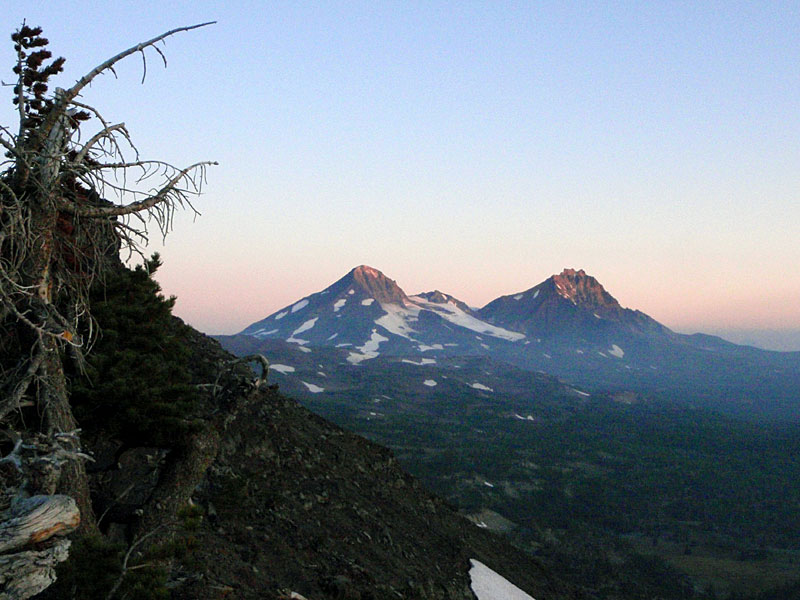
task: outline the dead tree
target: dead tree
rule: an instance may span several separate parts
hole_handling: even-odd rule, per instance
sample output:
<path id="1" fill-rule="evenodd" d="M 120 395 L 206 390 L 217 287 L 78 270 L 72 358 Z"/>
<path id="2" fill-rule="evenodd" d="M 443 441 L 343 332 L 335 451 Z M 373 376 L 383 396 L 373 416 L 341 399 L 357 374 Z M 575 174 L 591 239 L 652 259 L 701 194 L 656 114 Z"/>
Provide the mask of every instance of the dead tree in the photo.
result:
<path id="1" fill-rule="evenodd" d="M 66 559 L 71 542 L 63 537 L 75 530 L 80 522 L 80 513 L 72 496 L 53 494 L 59 474 L 65 463 L 86 458 L 81 453 L 70 449 L 78 432 L 48 436 L 37 434 L 27 441 L 14 431 L 5 433 L 13 440 L 13 449 L 0 460 L 0 481 L 2 485 L 0 496 L 0 600 L 18 600 L 34 596 L 54 582 L 56 565 Z M 31 495 L 31 490 L 36 490 L 38 495 Z"/>
<path id="2" fill-rule="evenodd" d="M 169 37 L 210 23 L 178 28 L 133 46 L 93 68 L 70 87 L 49 93 L 49 79 L 63 70 L 64 58 L 53 59 L 40 28 L 24 25 L 11 36 L 16 53 L 14 96 L 19 122 L 15 128 L 0 125 L 0 144 L 6 156 L 0 167 L 0 421 L 9 428 L 53 434 L 78 430 L 67 394 L 64 364 L 68 359 L 80 364 L 96 333 L 89 303 L 89 287 L 118 257 L 120 250 L 135 251 L 147 238 L 147 223 L 153 219 L 164 236 L 171 227 L 172 215 L 177 208 L 193 209 L 190 197 L 200 193 L 209 162 L 199 162 L 182 169 L 158 160 L 142 160 L 124 124 L 107 121 L 96 108 L 81 101 L 81 93 L 98 75 L 113 71 L 116 63 L 134 54 L 141 54 L 146 71 L 146 52 L 155 52 L 167 63 L 158 44 Z M 92 526 L 87 480 L 81 461 L 73 461 L 62 468 L 56 490 L 74 497 L 81 512 L 83 525 Z M 94 131 L 83 133 L 94 124 Z"/>

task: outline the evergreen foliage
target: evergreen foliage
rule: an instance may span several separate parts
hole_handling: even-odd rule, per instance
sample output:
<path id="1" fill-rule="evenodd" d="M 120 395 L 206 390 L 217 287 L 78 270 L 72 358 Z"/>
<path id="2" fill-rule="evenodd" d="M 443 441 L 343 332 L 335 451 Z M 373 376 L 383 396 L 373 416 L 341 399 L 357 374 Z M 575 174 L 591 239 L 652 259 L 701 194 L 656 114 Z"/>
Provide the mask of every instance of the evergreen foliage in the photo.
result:
<path id="1" fill-rule="evenodd" d="M 85 375 L 74 374 L 71 380 L 71 400 L 78 420 L 86 430 L 101 430 L 122 440 L 125 445 L 170 447 L 194 426 L 190 416 L 198 396 L 191 384 L 189 349 L 171 314 L 175 298 L 164 298 L 157 282 L 151 277 L 161 264 L 159 256 L 155 254 L 145 264 L 134 269 L 120 268 L 108 275 L 103 285 L 94 287 L 91 297 L 94 315 L 100 328 L 99 338 L 88 359 Z"/>

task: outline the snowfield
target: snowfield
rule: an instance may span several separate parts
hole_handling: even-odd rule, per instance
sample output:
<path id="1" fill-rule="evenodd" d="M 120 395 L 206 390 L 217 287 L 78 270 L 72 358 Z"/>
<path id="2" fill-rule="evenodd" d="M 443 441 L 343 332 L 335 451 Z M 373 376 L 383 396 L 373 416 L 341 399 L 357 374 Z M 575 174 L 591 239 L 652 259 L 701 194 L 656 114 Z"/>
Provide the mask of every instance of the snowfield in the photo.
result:
<path id="1" fill-rule="evenodd" d="M 413 360 L 407 359 L 402 359 L 401 362 L 418 366 L 422 366 L 427 365 L 436 364 L 436 359 L 427 358 L 423 358 L 418 362 Z"/>
<path id="2" fill-rule="evenodd" d="M 375 358 L 379 355 L 378 348 L 381 342 L 388 341 L 388 338 L 378 333 L 377 330 L 373 329 L 370 338 L 361 346 L 355 348 L 362 353 L 350 352 L 346 360 L 352 364 L 356 365 L 363 361 Z"/>
<path id="3" fill-rule="evenodd" d="M 419 311 L 419 307 L 404 307 L 394 304 L 385 304 L 381 303 L 380 306 L 387 314 L 375 320 L 375 324 L 379 325 L 391 333 L 414 341 L 410 334 L 417 333 L 408 323 L 416 321 Z"/>
<path id="4" fill-rule="evenodd" d="M 309 303 L 308 299 L 303 299 L 297 303 L 291 308 L 291 312 L 294 313 L 306 307 Z"/>
<path id="5" fill-rule="evenodd" d="M 305 331 L 309 330 L 314 327 L 319 317 L 316 317 L 305 322 L 291 334 L 293 338 L 296 335 Z"/>
<path id="6" fill-rule="evenodd" d="M 470 315 L 465 312 L 451 301 L 445 304 L 441 304 L 430 302 L 419 296 L 414 296 L 411 299 L 422 308 L 437 314 L 447 321 L 458 326 L 480 333 L 511 341 L 517 341 L 525 338 L 524 334 L 514 332 L 488 324 Z"/>
<path id="7" fill-rule="evenodd" d="M 468 385 L 472 388 L 474 389 L 486 391 L 493 392 L 493 389 L 486 386 L 480 383 L 476 382 Z"/>
<path id="8" fill-rule="evenodd" d="M 273 364 L 269 366 L 269 370 L 273 370 L 279 373 L 284 374 L 295 372 L 295 368 L 291 366 L 280 364 Z"/>
<path id="9" fill-rule="evenodd" d="M 471 588 L 478 600 L 535 600 L 534 598 L 479 561 L 470 559 L 471 567 L 469 573 L 471 580 Z"/>
<path id="10" fill-rule="evenodd" d="M 308 389 L 311 393 L 318 393 L 323 392 L 326 390 L 325 389 L 314 384 L 309 383 L 304 381 L 301 381 Z"/>

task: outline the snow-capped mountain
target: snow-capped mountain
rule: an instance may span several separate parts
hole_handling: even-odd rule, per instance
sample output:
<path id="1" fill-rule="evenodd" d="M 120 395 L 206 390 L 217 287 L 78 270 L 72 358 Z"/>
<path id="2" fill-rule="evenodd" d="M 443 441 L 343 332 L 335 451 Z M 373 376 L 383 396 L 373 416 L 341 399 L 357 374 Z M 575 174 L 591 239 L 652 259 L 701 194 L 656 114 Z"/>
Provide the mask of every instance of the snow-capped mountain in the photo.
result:
<path id="1" fill-rule="evenodd" d="M 245 347 L 257 352 L 260 341 L 271 360 L 281 363 L 283 350 L 274 355 L 276 348 L 286 348 L 296 362 L 300 353 L 313 361 L 324 348 L 334 352 L 329 358 L 351 365 L 367 366 L 378 356 L 403 358 L 418 365 L 431 365 L 446 357 L 484 357 L 492 363 L 504 362 L 520 368 L 553 374 L 589 390 L 625 389 L 689 400 L 697 398 L 717 408 L 739 407 L 745 414 L 753 411 L 778 417 L 788 414 L 800 416 L 800 353 L 770 352 L 733 344 L 713 336 L 677 334 L 638 310 L 625 309 L 598 281 L 581 270 L 566 269 L 524 292 L 502 296 L 478 310 L 439 290 L 410 296 L 382 272 L 362 264 L 322 291 L 304 298 L 247 327 L 239 336 L 220 337 L 221 342 L 236 352 Z M 324 387 L 320 382 L 308 382 L 316 389 Z"/>
<path id="2" fill-rule="evenodd" d="M 409 297 L 396 283 L 374 268 L 363 265 L 355 268 L 328 288 L 304 298 L 249 326 L 240 333 L 258 338 L 278 338 L 302 347 L 329 346 L 349 349 L 348 361 L 355 364 L 373 358 L 383 353 L 398 355 L 425 353 L 470 355 L 484 353 L 491 349 L 491 344 L 511 344 L 523 340 L 526 335 L 490 324 L 478 318 L 466 304 L 439 291 Z"/>

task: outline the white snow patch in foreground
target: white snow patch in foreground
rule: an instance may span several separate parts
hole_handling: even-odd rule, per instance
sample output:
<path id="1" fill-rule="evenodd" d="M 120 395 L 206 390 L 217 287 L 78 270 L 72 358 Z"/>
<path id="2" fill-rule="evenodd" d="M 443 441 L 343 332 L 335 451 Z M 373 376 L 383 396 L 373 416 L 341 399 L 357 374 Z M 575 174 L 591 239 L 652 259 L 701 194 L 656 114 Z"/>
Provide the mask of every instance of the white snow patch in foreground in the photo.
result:
<path id="1" fill-rule="evenodd" d="M 486 386 L 480 383 L 476 382 L 475 383 L 469 384 L 471 388 L 486 391 L 493 392 L 493 389 Z"/>
<path id="2" fill-rule="evenodd" d="M 269 366 L 269 369 L 283 374 L 295 372 L 295 368 L 291 366 L 280 364 L 273 364 Z"/>
<path id="3" fill-rule="evenodd" d="M 309 330 L 314 327 L 315 324 L 319 317 L 316 317 L 305 322 L 291 334 L 293 338 L 296 335 L 305 331 Z"/>
<path id="4" fill-rule="evenodd" d="M 286 316 L 288 313 L 288 311 L 284 311 L 279 313 L 275 316 L 275 320 L 279 320 Z"/>
<path id="5" fill-rule="evenodd" d="M 435 380 L 427 379 L 423 382 L 423 385 L 430 387 L 434 387 L 438 384 L 437 383 Z"/>
<path id="6" fill-rule="evenodd" d="M 307 306 L 310 302 L 306 299 L 303 299 L 297 303 L 291 308 L 291 312 L 294 313 L 302 309 Z"/>
<path id="7" fill-rule="evenodd" d="M 311 393 L 318 393 L 326 391 L 322 387 L 303 381 L 301 381 L 308 389 Z"/>
<path id="8" fill-rule="evenodd" d="M 372 298 L 368 298 L 361 301 L 361 305 L 366 306 L 370 306 L 374 301 L 374 299 Z"/>
<path id="9" fill-rule="evenodd" d="M 471 588 L 478 600 L 535 600 L 534 598 L 479 561 L 470 559 L 471 567 L 469 573 L 471 580 Z"/>
<path id="10" fill-rule="evenodd" d="M 401 362 L 418 366 L 422 366 L 427 365 L 436 364 L 436 359 L 427 358 L 423 358 L 418 362 L 408 359 L 402 359 Z"/>
<path id="11" fill-rule="evenodd" d="M 343 298 L 336 301 L 333 306 L 333 312 L 337 312 L 346 304 L 347 300 L 346 298 Z"/>
<path id="12" fill-rule="evenodd" d="M 608 353 L 618 358 L 623 358 L 625 353 L 624 352 L 618 345 L 614 344 L 613 344 L 611 349 L 608 350 Z"/>

